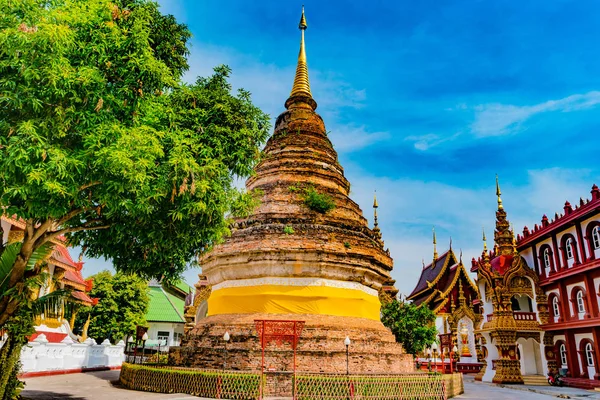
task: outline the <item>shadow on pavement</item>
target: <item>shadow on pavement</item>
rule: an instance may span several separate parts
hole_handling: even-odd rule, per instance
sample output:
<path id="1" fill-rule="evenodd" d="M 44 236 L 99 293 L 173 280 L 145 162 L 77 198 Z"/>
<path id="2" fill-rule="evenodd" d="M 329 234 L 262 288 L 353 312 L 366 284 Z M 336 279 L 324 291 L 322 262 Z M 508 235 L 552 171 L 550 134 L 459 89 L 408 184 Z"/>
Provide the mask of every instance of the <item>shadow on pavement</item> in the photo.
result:
<path id="1" fill-rule="evenodd" d="M 23 400 L 45 400 L 58 399 L 81 400 L 86 400 L 86 397 L 75 396 L 65 393 L 61 393 L 45 391 L 35 390 L 24 390 L 21 394 Z"/>

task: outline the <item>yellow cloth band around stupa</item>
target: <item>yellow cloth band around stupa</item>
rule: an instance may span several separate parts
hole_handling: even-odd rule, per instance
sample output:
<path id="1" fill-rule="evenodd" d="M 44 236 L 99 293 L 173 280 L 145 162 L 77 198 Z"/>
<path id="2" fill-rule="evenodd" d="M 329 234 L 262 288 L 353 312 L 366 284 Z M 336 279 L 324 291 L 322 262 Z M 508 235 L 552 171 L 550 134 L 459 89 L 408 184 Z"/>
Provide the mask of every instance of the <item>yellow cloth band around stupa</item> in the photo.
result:
<path id="1" fill-rule="evenodd" d="M 334 287 L 325 284 L 300 286 L 296 285 L 287 285 L 261 284 L 263 285 L 242 286 L 244 285 L 214 287 L 208 301 L 208 316 L 224 314 L 242 314 L 261 313 L 284 314 L 310 314 L 365 318 L 380 321 L 380 302 L 375 290 L 363 286 L 365 290 L 341 287 Z"/>

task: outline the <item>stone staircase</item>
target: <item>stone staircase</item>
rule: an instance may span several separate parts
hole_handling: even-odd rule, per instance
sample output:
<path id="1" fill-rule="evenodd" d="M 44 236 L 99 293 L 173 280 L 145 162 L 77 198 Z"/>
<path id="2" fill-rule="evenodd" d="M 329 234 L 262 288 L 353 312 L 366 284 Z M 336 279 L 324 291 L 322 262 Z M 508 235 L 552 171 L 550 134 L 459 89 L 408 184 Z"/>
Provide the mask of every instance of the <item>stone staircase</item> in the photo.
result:
<path id="1" fill-rule="evenodd" d="M 525 385 L 540 386 L 548 386 L 548 382 L 546 377 L 542 375 L 525 375 L 524 374 L 523 379 Z"/>

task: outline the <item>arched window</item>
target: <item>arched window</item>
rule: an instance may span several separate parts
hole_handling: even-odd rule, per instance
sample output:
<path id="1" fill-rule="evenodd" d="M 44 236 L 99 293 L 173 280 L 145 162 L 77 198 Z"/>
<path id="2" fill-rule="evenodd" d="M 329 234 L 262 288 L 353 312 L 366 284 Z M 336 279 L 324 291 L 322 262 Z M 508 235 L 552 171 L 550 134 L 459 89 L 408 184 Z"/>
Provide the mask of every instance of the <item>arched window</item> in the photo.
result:
<path id="1" fill-rule="evenodd" d="M 568 238 L 565 243 L 565 248 L 567 259 L 572 259 L 573 257 L 573 240 L 572 238 Z"/>
<path id="2" fill-rule="evenodd" d="M 592 230 L 592 241 L 594 249 L 596 249 L 600 248 L 600 225 L 596 225 Z"/>
<path id="3" fill-rule="evenodd" d="M 546 268 L 550 268 L 551 266 L 550 248 L 546 248 L 543 253 L 544 263 L 544 264 Z"/>
<path id="4" fill-rule="evenodd" d="M 554 296 L 552 300 L 552 304 L 554 317 L 558 317 L 560 316 L 560 312 L 559 301 L 558 296 Z"/>
<path id="5" fill-rule="evenodd" d="M 567 365 L 567 358 L 566 347 L 564 343 L 562 343 L 559 348 L 559 352 L 560 356 L 561 365 Z"/>
<path id="6" fill-rule="evenodd" d="M 576 301 L 577 305 L 578 313 L 585 313 L 585 308 L 583 291 L 582 290 L 578 290 L 576 294 Z"/>
<path id="7" fill-rule="evenodd" d="M 591 343 L 589 341 L 585 346 L 585 353 L 587 364 L 588 367 L 592 367 L 594 366 L 593 347 Z"/>

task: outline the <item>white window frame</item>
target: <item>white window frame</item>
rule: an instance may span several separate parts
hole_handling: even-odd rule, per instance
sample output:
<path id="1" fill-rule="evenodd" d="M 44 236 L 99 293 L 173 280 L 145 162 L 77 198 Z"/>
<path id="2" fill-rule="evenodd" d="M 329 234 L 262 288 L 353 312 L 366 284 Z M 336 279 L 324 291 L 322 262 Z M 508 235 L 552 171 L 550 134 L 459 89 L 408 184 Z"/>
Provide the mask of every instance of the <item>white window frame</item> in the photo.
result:
<path id="1" fill-rule="evenodd" d="M 591 343 L 589 342 L 587 342 L 585 346 L 585 354 L 588 368 L 589 367 L 593 367 L 595 366 L 594 362 L 593 351 L 593 347 Z"/>
<path id="2" fill-rule="evenodd" d="M 583 292 L 581 289 L 577 291 L 576 295 L 576 299 L 577 309 L 579 314 L 582 314 L 586 312 L 585 307 L 585 305 Z"/>
<path id="3" fill-rule="evenodd" d="M 594 249 L 599 249 L 600 247 L 600 226 L 596 225 L 592 230 L 592 240 Z"/>
<path id="4" fill-rule="evenodd" d="M 574 257 L 573 246 L 573 242 L 574 242 L 572 238 L 568 238 L 565 242 L 565 248 L 567 259 L 573 259 Z"/>
<path id="5" fill-rule="evenodd" d="M 551 268 L 550 249 L 548 248 L 546 248 L 543 253 L 545 268 Z"/>
<path id="6" fill-rule="evenodd" d="M 559 348 L 559 353 L 561 362 L 561 366 L 566 366 L 567 364 L 566 344 L 562 343 Z"/>
<path id="7" fill-rule="evenodd" d="M 555 318 L 556 317 L 560 317 L 560 313 L 559 300 L 558 296 L 554 296 L 552 302 L 553 310 Z"/>

